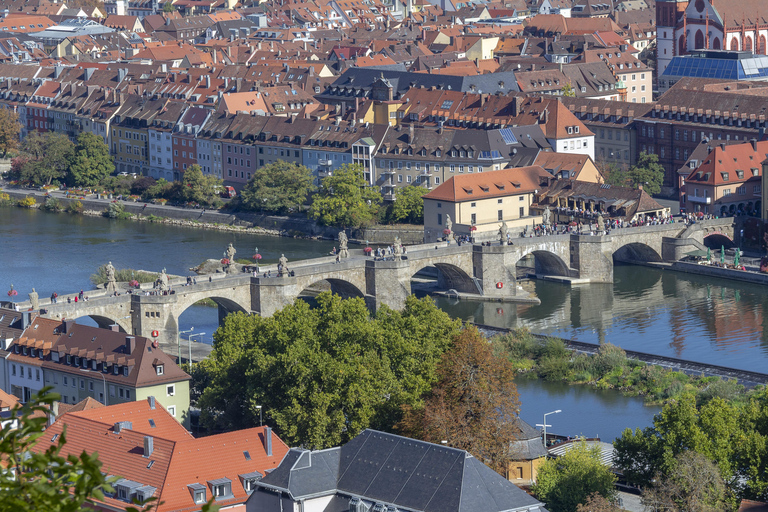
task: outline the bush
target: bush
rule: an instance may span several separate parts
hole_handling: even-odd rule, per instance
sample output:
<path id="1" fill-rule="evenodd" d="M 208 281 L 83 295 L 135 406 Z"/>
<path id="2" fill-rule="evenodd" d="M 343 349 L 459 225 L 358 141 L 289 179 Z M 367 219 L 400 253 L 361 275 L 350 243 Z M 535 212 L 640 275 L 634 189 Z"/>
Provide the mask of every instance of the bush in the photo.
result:
<path id="1" fill-rule="evenodd" d="M 43 210 L 51 212 L 61 212 L 63 209 L 63 207 L 60 200 L 55 198 L 49 197 L 41 207 Z"/>
<path id="2" fill-rule="evenodd" d="M 562 381 L 567 379 L 570 370 L 570 367 L 568 359 L 561 357 L 546 356 L 539 360 L 538 369 L 539 376 L 549 381 Z"/>
<path id="3" fill-rule="evenodd" d="M 34 208 L 36 205 L 36 200 L 33 196 L 29 196 L 19 201 L 18 200 L 17 204 L 19 207 L 28 208 Z"/>
<path id="4" fill-rule="evenodd" d="M 744 390 L 744 386 L 739 384 L 737 379 L 725 379 L 719 378 L 711 382 L 699 393 L 698 397 L 700 404 L 704 404 L 715 398 L 721 398 L 725 400 L 733 400 Z"/>
<path id="5" fill-rule="evenodd" d="M 126 212 L 124 206 L 120 203 L 114 202 L 109 204 L 108 208 L 105 210 L 104 215 L 105 216 L 112 219 L 126 219 L 131 217 L 130 213 Z"/>
<path id="6" fill-rule="evenodd" d="M 539 345 L 537 351 L 537 355 L 542 358 L 569 359 L 570 353 L 562 339 L 549 337 L 542 341 L 538 341 Z"/>
<path id="7" fill-rule="evenodd" d="M 161 222 L 164 218 L 159 216 L 153 215 L 155 214 L 151 214 L 146 217 L 146 219 L 147 221 L 152 222 Z"/>
<path id="8" fill-rule="evenodd" d="M 621 348 L 609 343 L 605 343 L 600 345 L 598 352 L 594 357 L 594 368 L 602 375 L 606 374 L 617 368 L 624 368 L 627 364 L 626 352 Z"/>
<path id="9" fill-rule="evenodd" d="M 77 200 L 70 202 L 66 208 L 67 213 L 77 214 L 82 213 L 84 209 L 84 207 L 81 201 Z"/>
<path id="10" fill-rule="evenodd" d="M 13 203 L 12 202 L 8 193 L 0 193 L 0 206 L 9 206 Z"/>

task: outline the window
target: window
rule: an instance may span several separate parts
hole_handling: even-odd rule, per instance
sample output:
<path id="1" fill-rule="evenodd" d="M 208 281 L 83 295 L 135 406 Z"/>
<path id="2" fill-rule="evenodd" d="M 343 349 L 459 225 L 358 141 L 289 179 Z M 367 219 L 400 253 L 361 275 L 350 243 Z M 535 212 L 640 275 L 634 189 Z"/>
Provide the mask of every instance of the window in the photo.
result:
<path id="1" fill-rule="evenodd" d="M 439 225 L 443 225 L 442 213 L 438 213 L 437 216 L 437 224 Z"/>
<path id="2" fill-rule="evenodd" d="M 67 376 L 63 376 L 63 385 L 66 386 L 68 385 L 68 378 Z"/>
<path id="3" fill-rule="evenodd" d="M 471 224 L 476 224 L 476 215 L 477 214 L 473 213 L 471 215 Z"/>
<path id="4" fill-rule="evenodd" d="M 476 202 L 472 202 L 470 206 L 473 208 L 477 207 L 476 206 Z"/>
<path id="5" fill-rule="evenodd" d="M 503 210 L 498 210 L 497 215 L 497 219 L 500 221 L 504 220 L 503 219 Z"/>
<path id="6" fill-rule="evenodd" d="M 169 385 L 168 385 L 166 390 L 167 394 L 167 396 L 174 396 L 175 394 L 175 385 L 173 384 Z"/>
<path id="7" fill-rule="evenodd" d="M 207 501 L 206 498 L 206 493 L 205 489 L 200 489 L 202 490 L 195 490 L 194 493 L 194 503 L 199 504 L 205 503 Z"/>
<path id="8" fill-rule="evenodd" d="M 91 381 L 89 381 L 89 391 L 91 391 L 91 393 L 94 389 L 94 383 Z"/>
<path id="9" fill-rule="evenodd" d="M 732 194 L 731 189 L 724 189 L 723 194 L 723 196 L 727 196 Z"/>
<path id="10" fill-rule="evenodd" d="M 164 365 L 160 364 L 161 365 L 157 365 L 156 370 L 156 374 L 159 376 L 164 374 Z"/>
<path id="11" fill-rule="evenodd" d="M 167 409 L 168 413 L 172 415 L 174 418 L 176 415 L 176 413 L 175 406 L 169 406 Z"/>
<path id="12" fill-rule="evenodd" d="M 125 398 L 129 400 L 131 399 L 131 393 L 129 389 L 126 389 L 125 392 Z"/>

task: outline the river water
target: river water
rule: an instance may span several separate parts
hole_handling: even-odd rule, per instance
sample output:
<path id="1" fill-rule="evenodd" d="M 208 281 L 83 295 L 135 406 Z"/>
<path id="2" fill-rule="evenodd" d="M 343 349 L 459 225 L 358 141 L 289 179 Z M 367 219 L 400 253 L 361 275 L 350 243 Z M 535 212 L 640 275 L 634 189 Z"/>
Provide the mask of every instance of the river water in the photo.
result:
<path id="1" fill-rule="evenodd" d="M 483 324 L 504 327 L 528 326 L 532 331 L 592 342 L 607 341 L 625 348 L 749 370 L 764 371 L 768 362 L 768 343 L 763 328 L 768 298 L 763 287 L 642 267 L 616 265 L 613 283 L 570 286 L 537 280 L 526 284 L 541 300 L 541 305 L 521 305 L 439 299 L 438 305 L 453 316 Z M 283 252 L 291 261 L 328 254 L 335 243 L 232 233 L 43 212 L 13 208 L 0 208 L 0 254 L 3 264 L 0 270 L 0 294 L 14 285 L 23 300 L 33 287 L 42 297 L 92 288 L 88 276 L 109 260 L 116 267 L 158 271 L 165 267 L 170 274 L 191 275 L 188 269 L 209 258 L 220 258 L 228 243 L 232 242 L 241 257 L 249 257 L 258 248 L 266 263 L 275 263 Z M 542 413 L 562 408 L 562 413 L 547 417 L 555 432 L 569 435 L 582 434 L 611 440 L 626 427 L 647 427 L 658 408 L 644 407 L 641 399 L 624 397 L 617 393 L 520 379 L 522 417 L 531 424 L 540 423 Z M 217 324 L 217 309 L 194 305 L 180 317 L 180 329 L 206 333 L 202 339 L 209 342 Z"/>

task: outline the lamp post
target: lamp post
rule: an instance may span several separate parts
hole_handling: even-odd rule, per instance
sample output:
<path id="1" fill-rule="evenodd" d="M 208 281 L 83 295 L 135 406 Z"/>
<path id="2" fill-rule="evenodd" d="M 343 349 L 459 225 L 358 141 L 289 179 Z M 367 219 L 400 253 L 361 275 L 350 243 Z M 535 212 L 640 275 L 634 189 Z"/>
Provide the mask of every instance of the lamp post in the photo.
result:
<path id="1" fill-rule="evenodd" d="M 544 423 L 542 424 L 538 424 L 535 426 L 540 426 L 543 428 L 544 444 L 545 449 L 546 449 L 547 443 L 546 431 L 547 427 L 551 427 L 551 425 L 547 425 L 546 422 L 546 418 L 548 415 L 555 414 L 562 412 L 561 410 L 558 410 L 547 413 L 544 414 Z"/>
<path id="2" fill-rule="evenodd" d="M 263 424 L 262 419 L 262 406 L 260 405 L 256 405 L 255 408 L 257 408 L 259 410 L 260 422 L 260 426 L 264 425 Z"/>
<path id="3" fill-rule="evenodd" d="M 108 405 L 108 398 L 107 391 L 106 380 L 103 374 L 97 371 L 93 373 L 95 373 L 99 374 L 103 381 L 104 397 L 104 406 Z M 80 371 L 87 373 L 92 373 L 91 370 L 84 368 L 80 368 Z"/>
<path id="4" fill-rule="evenodd" d="M 189 363 L 191 369 L 192 366 L 192 352 L 191 348 L 192 338 L 195 336 L 202 336 L 206 334 L 205 332 L 200 332 L 202 333 L 198 333 L 190 335 L 188 339 L 189 359 Z M 202 338 L 201 338 L 201 342 L 202 342 Z"/>
<path id="5" fill-rule="evenodd" d="M 185 331 L 177 331 L 177 337 L 178 357 L 178 364 L 181 365 L 181 356 L 180 339 L 180 335 L 183 334 L 192 332 L 194 330 L 194 326 L 190 329 Z"/>

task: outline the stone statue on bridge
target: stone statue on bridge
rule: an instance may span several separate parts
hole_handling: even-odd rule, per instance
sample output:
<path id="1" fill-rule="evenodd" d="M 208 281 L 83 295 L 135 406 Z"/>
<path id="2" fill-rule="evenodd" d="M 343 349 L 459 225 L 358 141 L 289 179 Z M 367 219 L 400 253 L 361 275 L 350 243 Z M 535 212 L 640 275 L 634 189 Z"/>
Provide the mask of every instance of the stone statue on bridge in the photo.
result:
<path id="1" fill-rule="evenodd" d="M 34 311 L 35 310 L 39 309 L 39 300 L 38 294 L 35 290 L 35 288 L 33 288 L 31 293 L 29 293 L 29 298 L 31 303 L 31 307 Z"/>
<path id="2" fill-rule="evenodd" d="M 453 224 L 451 220 L 450 215 L 446 214 L 446 233 L 447 231 L 445 238 L 449 241 L 453 241 L 454 239 L 454 234 L 452 230 L 452 226 Z"/>
<path id="3" fill-rule="evenodd" d="M 105 288 L 107 292 L 113 292 L 117 291 L 116 276 L 116 272 L 114 267 L 110 261 L 105 268 L 107 278 L 107 282 L 105 284 Z"/>
<path id="4" fill-rule="evenodd" d="M 339 250 L 338 255 L 340 259 L 347 258 L 349 257 L 348 248 L 348 240 L 347 236 L 344 231 L 340 231 L 338 235 L 339 245 Z"/>
<path id="5" fill-rule="evenodd" d="M 278 274 L 280 277 L 284 277 L 288 275 L 289 274 L 288 265 L 287 267 L 288 261 L 284 254 L 281 254 L 281 256 L 278 261 Z"/>
<path id="6" fill-rule="evenodd" d="M 505 221 L 502 221 L 502 223 L 499 229 L 500 244 L 502 245 L 506 245 L 508 241 L 508 228 Z"/>
<path id="7" fill-rule="evenodd" d="M 235 259 L 236 250 L 230 242 L 224 255 L 228 262 L 224 269 L 227 274 L 235 273 L 236 271 L 235 262 L 234 257 Z"/>
<path id="8" fill-rule="evenodd" d="M 403 247 L 399 236 L 395 236 L 393 245 L 393 249 L 394 261 L 401 261 L 403 253 Z"/>
<path id="9" fill-rule="evenodd" d="M 545 226 L 549 226 L 551 222 L 551 212 L 548 206 L 547 206 L 544 211 L 542 215 L 542 221 Z"/>
<path id="10" fill-rule="evenodd" d="M 605 234 L 606 226 L 605 227 L 605 222 L 603 217 L 600 213 L 597 218 L 597 230 L 598 234 L 603 235 Z"/>
<path id="11" fill-rule="evenodd" d="M 169 277 L 166 273 L 166 269 L 163 268 L 160 275 L 157 279 L 154 284 L 154 289 L 162 291 L 166 291 L 170 289 L 169 281 Z"/>

